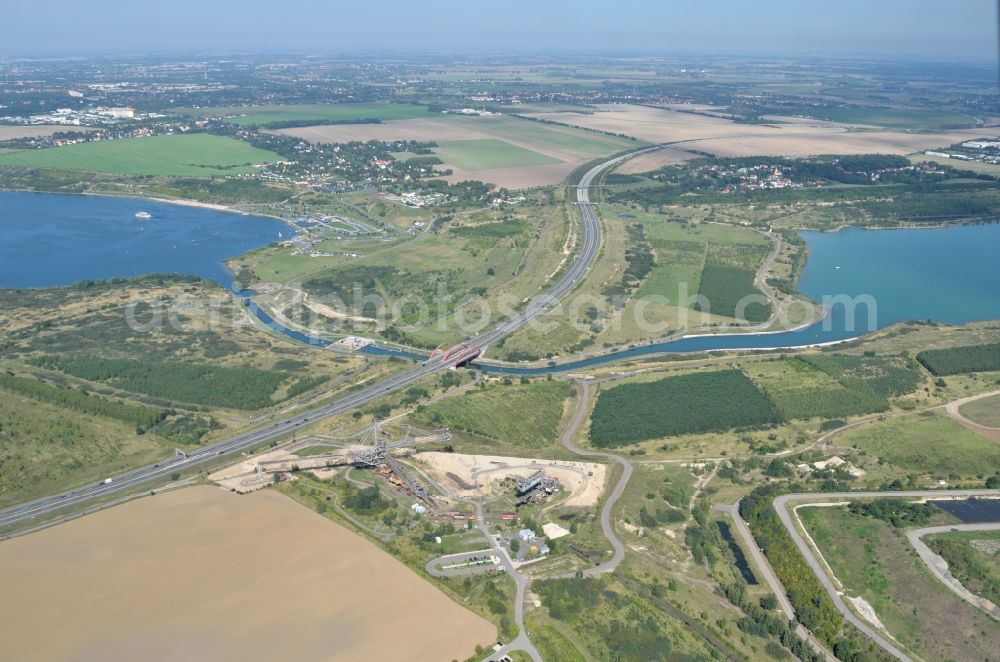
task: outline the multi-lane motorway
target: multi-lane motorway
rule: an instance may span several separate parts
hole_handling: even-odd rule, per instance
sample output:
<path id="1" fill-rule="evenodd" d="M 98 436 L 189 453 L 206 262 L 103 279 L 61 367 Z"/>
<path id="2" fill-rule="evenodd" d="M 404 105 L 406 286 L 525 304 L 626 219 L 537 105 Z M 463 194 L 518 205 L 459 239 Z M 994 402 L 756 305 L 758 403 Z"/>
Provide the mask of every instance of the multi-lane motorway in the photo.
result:
<path id="1" fill-rule="evenodd" d="M 45 497 L 0 511 L 0 528 L 37 518 L 41 518 L 63 509 L 110 496 L 200 465 L 222 456 L 244 451 L 285 435 L 302 426 L 357 407 L 451 367 L 451 363 L 438 357 L 398 373 L 380 382 L 321 406 L 226 440 L 204 446 L 184 456 L 177 456 L 112 477 L 110 481 L 86 485 L 73 490 Z M 582 246 L 571 266 L 552 288 L 534 299 L 521 311 L 470 341 L 481 347 L 486 347 L 511 334 L 541 314 L 577 285 L 583 278 L 597 255 L 600 245 L 600 227 L 589 199 L 589 187 L 600 173 L 640 151 L 600 163 L 586 173 L 577 185 L 577 197 L 582 217 Z"/>

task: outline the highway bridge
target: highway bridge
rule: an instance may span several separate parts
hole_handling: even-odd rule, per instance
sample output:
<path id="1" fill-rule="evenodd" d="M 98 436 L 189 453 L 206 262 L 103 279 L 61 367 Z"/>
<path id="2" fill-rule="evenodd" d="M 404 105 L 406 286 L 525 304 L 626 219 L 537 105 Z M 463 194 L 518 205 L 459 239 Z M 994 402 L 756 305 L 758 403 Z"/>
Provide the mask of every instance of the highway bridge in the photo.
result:
<path id="1" fill-rule="evenodd" d="M 581 179 L 576 190 L 582 218 L 582 246 L 569 268 L 553 287 L 499 325 L 448 351 L 372 385 L 321 406 L 219 442 L 139 468 L 131 470 L 96 484 L 90 484 L 5 509 L 0 512 L 0 528 L 47 516 L 57 511 L 114 495 L 153 481 L 166 479 L 172 474 L 188 470 L 223 456 L 246 451 L 295 431 L 302 426 L 363 405 L 380 397 L 472 359 L 471 350 L 478 356 L 485 348 L 524 326 L 554 304 L 582 280 L 597 255 L 601 239 L 600 228 L 589 197 L 589 187 L 599 174 L 636 154 L 659 148 L 658 146 L 614 158 L 593 167 Z"/>

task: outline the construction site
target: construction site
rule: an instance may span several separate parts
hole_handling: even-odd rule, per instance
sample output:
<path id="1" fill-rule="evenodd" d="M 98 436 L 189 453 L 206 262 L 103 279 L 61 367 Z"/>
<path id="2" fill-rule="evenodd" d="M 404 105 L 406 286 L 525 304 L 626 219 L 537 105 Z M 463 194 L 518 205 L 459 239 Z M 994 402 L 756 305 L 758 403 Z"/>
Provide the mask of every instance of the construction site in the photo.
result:
<path id="1" fill-rule="evenodd" d="M 451 439 L 450 430 L 425 431 L 407 424 L 393 424 L 377 420 L 357 434 L 339 437 L 325 435 L 309 437 L 284 447 L 249 457 L 238 463 L 210 475 L 209 479 L 223 487 L 239 493 L 250 492 L 293 477 L 297 472 L 309 472 L 323 480 L 331 479 L 346 466 L 369 470 L 393 486 L 397 492 L 422 502 L 432 509 L 438 508 L 438 503 L 425 484 L 413 478 L 410 471 L 396 458 L 414 455 L 418 445 L 445 442 Z"/>
<path id="2" fill-rule="evenodd" d="M 515 482 L 516 502 L 517 507 L 530 504 L 540 505 L 560 490 L 559 480 L 545 474 L 544 470 L 539 470 L 527 477 L 518 477 Z"/>
<path id="3" fill-rule="evenodd" d="M 420 467 L 438 485 L 453 497 L 465 500 L 485 499 L 514 496 L 515 501 L 525 503 L 541 503 L 558 495 L 561 506 L 592 507 L 598 503 L 605 486 L 606 468 L 602 464 L 574 461 L 425 451 L 411 457 L 413 464 Z"/>

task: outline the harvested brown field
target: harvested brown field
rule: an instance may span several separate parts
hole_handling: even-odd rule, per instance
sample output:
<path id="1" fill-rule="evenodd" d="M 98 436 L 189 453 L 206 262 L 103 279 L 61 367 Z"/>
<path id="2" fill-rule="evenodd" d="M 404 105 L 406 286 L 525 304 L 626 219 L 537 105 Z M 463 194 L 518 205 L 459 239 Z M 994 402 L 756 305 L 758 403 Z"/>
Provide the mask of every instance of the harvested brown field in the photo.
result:
<path id="1" fill-rule="evenodd" d="M 803 156 L 823 154 L 857 154 L 876 153 L 905 155 L 931 148 L 944 146 L 982 136 L 984 132 L 971 130 L 929 134 L 888 131 L 848 132 L 844 130 L 814 127 L 809 129 L 795 128 L 780 129 L 780 134 L 753 136 L 741 136 L 687 142 L 684 147 L 712 153 L 717 156 L 752 156 L 765 155 L 788 156 Z"/>
<path id="2" fill-rule="evenodd" d="M 0 543 L 0 564 L 4 594 L 0 609 L 5 634 L 0 639 L 0 660 L 150 660 L 384 660 L 397 659 L 437 661 L 468 658 L 475 646 L 495 640 L 496 627 L 454 602 L 407 567 L 362 538 L 272 490 L 239 496 L 214 487 L 200 486 L 143 498 L 35 533 Z"/>
<path id="3" fill-rule="evenodd" d="M 719 156 L 744 156 L 767 155 L 801 156 L 823 154 L 887 153 L 904 155 L 992 134 L 987 130 L 966 129 L 936 133 L 921 133 L 901 131 L 852 131 L 847 125 L 810 119 L 782 118 L 782 124 L 768 125 L 739 124 L 721 117 L 711 117 L 682 110 L 628 105 L 601 105 L 594 114 L 556 113 L 541 114 L 537 117 L 581 127 L 621 134 L 656 143 L 681 143 L 678 147 L 710 153 Z M 619 172 L 640 172 L 633 169 Z"/>
<path id="4" fill-rule="evenodd" d="M 453 174 L 443 178 L 451 183 L 471 180 L 477 180 L 494 184 L 513 190 L 560 184 L 582 161 L 576 162 L 534 166 L 526 166 L 502 168 L 479 170 L 468 170 L 447 166 L 452 168 Z"/>
<path id="5" fill-rule="evenodd" d="M 70 132 L 87 131 L 89 127 L 82 127 L 58 125 L 0 125 L 0 141 L 23 138 L 49 136 L 57 132 Z"/>
<path id="6" fill-rule="evenodd" d="M 749 132 L 759 132 L 762 127 L 737 124 L 727 119 L 669 109 L 630 105 L 607 104 L 596 107 L 598 111 L 588 115 L 573 113 L 547 113 L 532 116 L 543 119 L 596 130 L 626 135 L 653 143 L 666 143 L 722 136 L 739 135 Z"/>
<path id="7" fill-rule="evenodd" d="M 309 142 L 321 143 L 340 143 L 376 140 L 387 141 L 406 140 L 429 141 L 442 141 L 486 138 L 491 136 L 475 129 L 474 125 L 442 118 L 390 121 L 377 124 L 353 124 L 310 126 L 275 130 L 274 133 L 298 137 Z"/>
<path id="8" fill-rule="evenodd" d="M 698 157 L 694 154 L 679 149 L 666 147 L 662 149 L 641 154 L 625 161 L 614 171 L 623 174 L 634 174 L 652 171 L 670 165 L 676 165 Z"/>

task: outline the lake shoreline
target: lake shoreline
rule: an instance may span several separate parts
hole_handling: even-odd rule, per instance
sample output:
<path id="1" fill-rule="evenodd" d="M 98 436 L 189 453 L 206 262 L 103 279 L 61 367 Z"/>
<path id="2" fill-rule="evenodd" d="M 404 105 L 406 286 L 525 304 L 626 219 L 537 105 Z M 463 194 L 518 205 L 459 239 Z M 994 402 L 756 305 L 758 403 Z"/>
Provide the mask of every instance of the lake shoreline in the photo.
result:
<path id="1" fill-rule="evenodd" d="M 106 192 L 82 191 L 53 191 L 33 189 L 4 188 L 0 187 L 0 192 L 29 193 L 44 195 L 79 196 L 103 198 L 117 198 L 147 201 L 195 208 L 199 208 L 245 216 L 254 216 L 268 218 L 280 221 L 291 227 L 296 229 L 292 219 L 265 212 L 253 212 L 222 204 L 205 202 L 182 198 L 167 198 L 142 195 Z"/>

